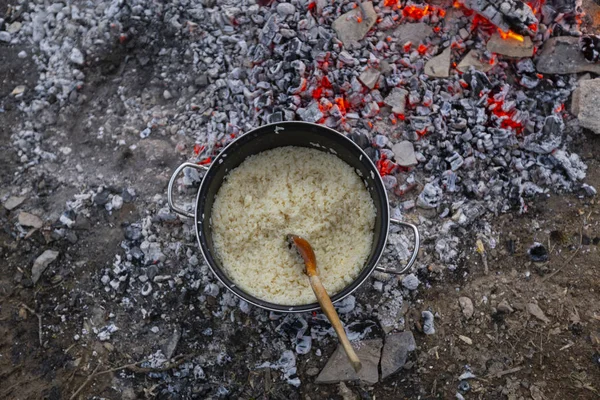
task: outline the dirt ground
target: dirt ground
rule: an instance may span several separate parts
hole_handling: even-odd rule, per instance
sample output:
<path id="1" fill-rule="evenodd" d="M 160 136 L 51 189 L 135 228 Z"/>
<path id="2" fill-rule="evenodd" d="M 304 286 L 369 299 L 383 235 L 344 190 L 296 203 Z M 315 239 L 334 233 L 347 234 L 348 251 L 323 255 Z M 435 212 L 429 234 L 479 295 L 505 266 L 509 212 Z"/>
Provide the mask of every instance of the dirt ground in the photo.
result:
<path id="1" fill-rule="evenodd" d="M 176 306 L 173 318 L 187 329 L 173 363 L 160 370 L 149 371 L 131 363 L 139 358 L 152 336 L 128 337 L 126 343 L 137 343 L 129 348 L 105 342 L 79 344 L 73 340 L 86 320 L 94 317 L 94 305 L 112 301 L 110 296 L 95 292 L 101 268 L 113 262 L 123 236 L 123 226 L 138 220 L 147 210 L 134 201 L 111 215 L 96 209 L 89 217 L 77 218 L 75 241 L 53 238 L 49 230 L 38 230 L 24 240 L 14 234 L 16 215 L 0 207 L 0 254 L 3 258 L 0 276 L 0 399 L 95 399 L 174 398 L 160 391 L 169 385 L 164 375 L 189 356 L 203 354 L 208 344 L 195 347 L 202 330 L 227 331 L 229 364 L 206 369 L 212 378 L 192 387 L 190 398 L 209 398 L 220 381 L 237 383 L 224 398 L 257 399 L 450 399 L 460 392 L 467 399 L 600 399 L 600 207 L 596 197 L 580 197 L 574 194 L 554 194 L 533 199 L 526 214 L 509 213 L 491 219 L 497 246 L 487 251 L 489 274 L 485 275 L 482 259 L 475 249 L 475 239 L 465 234 L 463 253 L 466 257 L 454 272 L 442 272 L 435 264 L 419 274 L 422 283 L 405 316 L 405 328 L 414 332 L 417 346 L 404 370 L 373 386 L 350 382 L 346 384 L 351 394 L 338 385 L 316 385 L 313 370 L 322 368 L 336 346 L 333 340 L 321 347 L 323 356 L 309 355 L 298 359 L 298 374 L 303 384 L 297 389 L 283 383 L 277 371 L 249 368 L 255 360 L 268 358 L 261 347 L 261 333 L 254 329 L 255 318 L 243 317 L 242 324 L 217 324 L 210 316 L 188 311 L 193 300 L 179 298 L 176 292 L 163 302 Z M 158 193 L 164 194 L 170 171 L 185 158 L 175 153 L 173 144 L 166 138 L 152 139 L 147 151 L 131 153 L 125 150 L 115 153 L 112 144 L 87 136 L 79 118 L 117 101 L 116 89 L 126 53 L 93 65 L 88 72 L 87 101 L 65 114 L 47 134 L 61 133 L 60 140 L 99 174 L 123 185 L 134 184 L 139 198 L 149 198 Z M 22 182 L 10 136 L 21 117 L 15 101 L 8 99 L 0 116 L 0 177 L 3 187 L 19 186 Z M 34 183 L 28 206 L 50 216 L 61 212 L 64 203 L 76 192 L 74 188 L 47 175 Z M 38 78 L 35 66 L 15 57 L 21 48 L 4 46 L 0 50 L 0 95 L 7 98 L 16 83 L 34 83 Z M 577 138 L 571 146 L 589 166 L 586 182 L 600 188 L 600 138 L 588 133 Z M 35 257 L 50 243 L 65 256 L 42 285 L 33 286 L 29 271 Z M 547 263 L 531 263 L 527 250 L 535 242 L 543 243 L 550 251 Z M 436 314 L 436 334 L 421 334 L 420 313 L 428 308 Z M 142 70 L 125 76 L 138 90 L 155 84 Z M 474 306 L 474 316 L 466 318 L 457 300 L 462 296 L 470 297 Z M 468 388 L 456 378 L 471 368 L 478 374 L 468 381 Z M 379 294 L 366 286 L 359 294 L 364 298 Z M 532 304 L 537 304 L 544 314 L 532 315 Z M 153 313 L 172 312 L 156 304 Z M 66 169 L 65 176 L 72 176 L 72 167 L 61 165 Z M 70 318 L 61 320 L 66 309 Z"/>

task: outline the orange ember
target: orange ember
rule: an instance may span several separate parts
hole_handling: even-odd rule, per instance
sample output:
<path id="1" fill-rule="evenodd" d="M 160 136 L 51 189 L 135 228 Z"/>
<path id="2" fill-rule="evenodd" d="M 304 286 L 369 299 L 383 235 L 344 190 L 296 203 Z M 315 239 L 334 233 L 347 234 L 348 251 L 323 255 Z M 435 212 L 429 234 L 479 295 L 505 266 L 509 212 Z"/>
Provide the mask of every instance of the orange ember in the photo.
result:
<path id="1" fill-rule="evenodd" d="M 384 6 L 393 6 L 397 4 L 398 4 L 398 0 L 384 0 Z"/>
<path id="2" fill-rule="evenodd" d="M 376 166 L 381 176 L 385 176 L 391 174 L 394 169 L 396 166 L 396 164 L 389 160 L 383 155 L 382 155 L 380 159 L 376 161 Z"/>
<path id="3" fill-rule="evenodd" d="M 495 115 L 500 121 L 500 127 L 504 129 L 511 128 L 518 134 L 522 133 L 523 127 L 522 122 L 518 122 L 513 119 L 517 111 L 513 110 L 505 111 L 503 109 L 504 100 L 495 100 L 491 94 L 487 101 L 488 103 L 488 108 L 494 116 Z"/>
<path id="4" fill-rule="evenodd" d="M 418 48 L 419 55 L 420 53 L 421 55 L 425 54 L 428 48 L 426 45 L 422 44 L 420 44 Z"/>
<path id="5" fill-rule="evenodd" d="M 522 42 L 524 41 L 524 37 L 509 30 L 510 31 L 506 32 L 498 28 L 498 31 L 502 39 L 512 39 Z"/>

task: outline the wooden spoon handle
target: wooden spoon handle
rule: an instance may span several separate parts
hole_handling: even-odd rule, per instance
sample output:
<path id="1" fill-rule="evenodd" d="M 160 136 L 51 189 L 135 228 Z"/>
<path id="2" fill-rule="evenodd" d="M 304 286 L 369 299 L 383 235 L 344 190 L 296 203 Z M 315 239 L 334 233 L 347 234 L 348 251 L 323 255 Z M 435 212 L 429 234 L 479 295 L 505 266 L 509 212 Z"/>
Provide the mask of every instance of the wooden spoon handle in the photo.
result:
<path id="1" fill-rule="evenodd" d="M 355 371 L 357 372 L 361 369 L 362 365 L 358 357 L 349 341 L 338 315 L 323 285 L 322 284 L 318 275 L 313 275 L 309 277 L 312 288 L 324 313 L 327 317 L 332 325 Z"/>

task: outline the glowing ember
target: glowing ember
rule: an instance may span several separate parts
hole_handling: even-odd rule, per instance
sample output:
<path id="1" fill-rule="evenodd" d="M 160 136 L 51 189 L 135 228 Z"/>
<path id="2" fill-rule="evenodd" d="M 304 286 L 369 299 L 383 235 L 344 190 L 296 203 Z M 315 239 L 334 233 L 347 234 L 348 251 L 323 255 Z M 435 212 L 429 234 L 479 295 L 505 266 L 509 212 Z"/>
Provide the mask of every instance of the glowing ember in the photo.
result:
<path id="1" fill-rule="evenodd" d="M 387 159 L 385 155 L 382 155 L 380 159 L 376 162 L 376 166 L 381 176 L 385 176 L 391 174 L 394 170 L 396 166 L 396 164 L 391 161 Z"/>
<path id="2" fill-rule="evenodd" d="M 206 147 L 203 145 L 195 144 L 193 150 L 195 155 L 197 155 Z"/>
<path id="3" fill-rule="evenodd" d="M 498 28 L 498 31 L 502 39 L 512 39 L 522 42 L 524 41 L 524 37 L 511 31 L 506 32 Z"/>
<path id="4" fill-rule="evenodd" d="M 211 164 L 212 160 L 211 157 L 209 157 L 197 163 L 199 165 L 207 165 Z"/>
<path id="5" fill-rule="evenodd" d="M 398 0 L 384 0 L 384 6 L 393 6 L 399 3 Z"/>
<path id="6" fill-rule="evenodd" d="M 500 127 L 504 129 L 510 128 L 514 130 L 517 134 L 521 133 L 523 129 L 522 123 L 514 119 L 516 113 L 516 109 L 505 110 L 505 105 L 503 100 L 495 100 L 491 94 L 487 101 L 488 103 L 488 109 L 491 113 L 497 117 L 500 122 Z"/>
<path id="7" fill-rule="evenodd" d="M 421 55 L 425 54 L 428 48 L 426 45 L 422 44 L 420 44 L 418 48 L 419 55 L 420 53 Z"/>

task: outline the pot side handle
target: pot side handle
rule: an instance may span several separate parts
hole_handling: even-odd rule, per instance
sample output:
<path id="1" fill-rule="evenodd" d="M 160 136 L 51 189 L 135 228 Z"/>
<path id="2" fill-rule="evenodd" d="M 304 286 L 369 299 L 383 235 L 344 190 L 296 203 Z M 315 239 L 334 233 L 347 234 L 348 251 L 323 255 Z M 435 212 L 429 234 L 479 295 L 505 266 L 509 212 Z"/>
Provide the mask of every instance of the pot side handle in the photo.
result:
<path id="1" fill-rule="evenodd" d="M 414 249 L 410 259 L 406 266 L 400 270 L 389 270 L 385 268 L 381 267 L 376 267 L 377 270 L 381 272 L 396 274 L 397 275 L 402 274 L 412 267 L 416 260 L 418 253 L 420 245 L 420 237 L 418 229 L 414 224 L 406 223 L 394 218 L 390 218 L 390 222 L 408 227 L 412 229 L 414 234 Z"/>
<path id="2" fill-rule="evenodd" d="M 170 179 L 168 186 L 168 194 L 167 192 L 168 200 L 168 204 L 171 210 L 179 215 L 191 218 L 194 218 L 195 214 L 186 211 L 179 207 L 174 204 L 173 199 L 173 187 L 178 175 L 186 168 L 193 168 L 198 170 L 207 171 L 209 167 L 188 162 L 182 164 L 175 170 Z"/>

